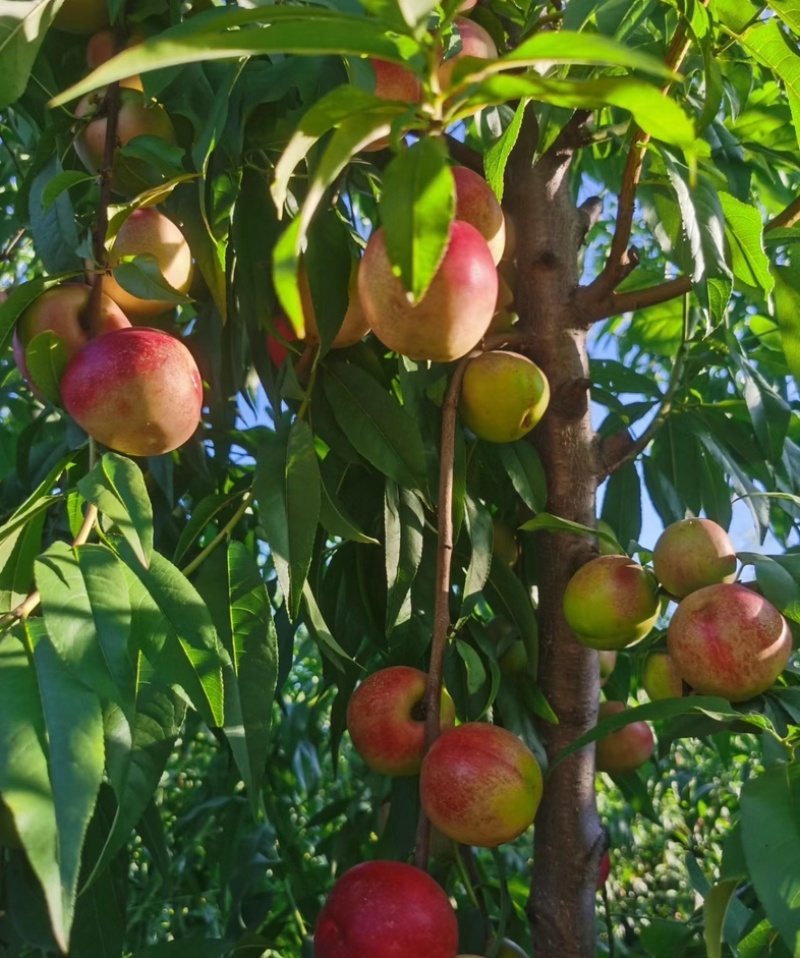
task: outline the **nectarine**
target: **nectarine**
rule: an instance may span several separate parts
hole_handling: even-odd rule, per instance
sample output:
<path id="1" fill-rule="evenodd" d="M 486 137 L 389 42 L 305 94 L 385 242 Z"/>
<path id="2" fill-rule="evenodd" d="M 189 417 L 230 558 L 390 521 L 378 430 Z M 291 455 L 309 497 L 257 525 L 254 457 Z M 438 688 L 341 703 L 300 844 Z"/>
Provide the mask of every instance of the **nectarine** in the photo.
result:
<path id="1" fill-rule="evenodd" d="M 636 721 L 596 741 L 596 767 L 598 771 L 614 774 L 624 774 L 635 770 L 643 765 L 653 754 L 655 742 L 650 726 L 646 722 Z M 618 701 L 600 702 L 599 711 L 599 719 L 627 711 L 625 704 Z"/>
<path id="2" fill-rule="evenodd" d="M 72 358 L 61 380 L 62 399 L 68 412 L 87 433 L 99 442 L 122 453 L 137 456 L 159 455 L 173 450 L 188 440 L 199 426 L 203 395 L 200 375 L 191 353 L 181 341 L 161 331 L 144 327 L 129 327 L 92 339 Z"/>
<path id="3" fill-rule="evenodd" d="M 458 944 L 458 927 L 454 911 L 445 892 L 427 873 L 408 864 L 391 861 L 368 861 L 351 868 L 337 881 L 317 919 L 314 935 L 315 958 L 426 958 L 455 958 Z"/>
<path id="4" fill-rule="evenodd" d="M 454 67 L 462 57 L 473 57 L 479 59 L 495 59 L 498 55 L 498 50 L 494 41 L 486 29 L 476 22 L 465 17 L 457 16 L 454 21 L 459 33 L 462 49 L 440 64 L 438 73 L 442 88 L 449 87 Z"/>
<path id="5" fill-rule="evenodd" d="M 656 701 L 673 697 L 681 697 L 683 693 L 683 685 L 681 675 L 673 658 L 666 652 L 653 651 L 648 654 L 644 664 L 642 682 L 644 689 L 651 701 Z"/>
<path id="6" fill-rule="evenodd" d="M 486 241 L 474 227 L 461 221 L 453 221 L 445 255 L 424 297 L 415 305 L 410 304 L 401 281 L 395 274 L 386 249 L 383 229 L 378 229 L 369 240 L 359 268 L 358 281 L 359 296 L 366 319 L 377 336 L 388 348 L 413 359 L 449 362 L 462 356 L 474 347 L 487 330 L 494 313 L 498 286 L 497 273 Z"/>
<path id="7" fill-rule="evenodd" d="M 731 583 L 719 583 L 694 591 L 681 601 L 670 622 L 667 635 L 668 650 L 683 679 L 699 693 L 721 696 L 733 702 L 745 701 L 767 690 L 776 680 L 787 664 L 792 651 L 792 637 L 787 622 L 778 610 L 762 596 L 742 585 Z"/>
<path id="8" fill-rule="evenodd" d="M 433 825 L 450 838 L 463 844 L 492 847 L 517 837 L 532 824 L 541 799 L 543 782 L 538 762 L 526 745 L 515 735 L 503 728 L 488 723 L 472 722 L 443 733 L 433 744 L 423 760 L 420 781 L 420 792 L 423 809 Z"/>
<path id="9" fill-rule="evenodd" d="M 726 531 L 714 521 L 703 518 L 689 518 L 669 524 L 656 543 L 653 555 L 654 572 L 666 591 L 676 598 L 682 598 L 703 587 L 722 582 L 732 582 L 736 574 L 737 561 L 735 549 Z"/>
<path id="10" fill-rule="evenodd" d="M 505 231 L 505 217 L 492 189 L 483 177 L 467 167 L 457 166 L 452 169 L 455 184 L 456 202 L 455 218 L 469 223 L 477 229 L 487 242 L 495 264 L 499 263 L 503 255 L 506 240 Z"/>
<path id="11" fill-rule="evenodd" d="M 459 409 L 464 424 L 478 437 L 493 442 L 513 442 L 523 437 L 540 421 L 549 404 L 550 390 L 547 378 L 537 365 L 521 354 L 505 351 L 490 351 L 482 354 L 469 362 L 463 378 Z"/>

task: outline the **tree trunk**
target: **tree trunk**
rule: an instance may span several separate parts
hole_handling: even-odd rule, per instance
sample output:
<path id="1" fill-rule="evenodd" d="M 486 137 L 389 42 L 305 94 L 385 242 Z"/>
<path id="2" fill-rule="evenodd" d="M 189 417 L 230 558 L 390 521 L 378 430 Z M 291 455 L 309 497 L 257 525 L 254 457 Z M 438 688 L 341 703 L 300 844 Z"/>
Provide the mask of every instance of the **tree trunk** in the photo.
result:
<path id="1" fill-rule="evenodd" d="M 534 166 L 530 166 L 537 134 L 532 118 L 526 122 L 509 165 L 506 204 L 514 216 L 518 231 L 518 274 L 516 302 L 522 330 L 532 332 L 529 354 L 545 372 L 551 385 L 551 406 L 532 436 L 541 455 L 547 479 L 549 513 L 593 527 L 595 521 L 596 463 L 594 436 L 590 420 L 586 332 L 578 327 L 572 304 L 578 281 L 578 253 L 583 237 L 582 220 L 570 196 L 568 176 L 578 125 L 572 124 Z M 597 869 L 604 845 L 594 792 L 594 748 L 586 748 L 561 764 L 547 780 L 535 824 L 534 863 L 529 909 L 536 958 L 589 958 L 595 954 L 595 909 Z M 539 685 L 560 721 L 557 726 L 543 724 L 542 731 L 549 762 L 595 723 L 599 693 L 598 655 L 576 642 L 562 615 L 562 599 L 567 582 L 580 565 L 597 553 L 590 538 L 560 534 L 540 534 L 536 542 L 538 577 L 540 645 Z"/>

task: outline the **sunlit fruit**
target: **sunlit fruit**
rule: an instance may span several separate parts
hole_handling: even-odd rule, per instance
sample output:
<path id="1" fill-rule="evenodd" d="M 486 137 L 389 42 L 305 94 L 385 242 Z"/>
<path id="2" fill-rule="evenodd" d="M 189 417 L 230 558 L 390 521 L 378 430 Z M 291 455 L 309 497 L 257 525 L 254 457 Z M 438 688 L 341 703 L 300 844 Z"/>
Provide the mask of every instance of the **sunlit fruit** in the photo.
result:
<path id="1" fill-rule="evenodd" d="M 343 874 L 336 883 L 318 917 L 314 934 L 314 958 L 441 958 L 455 958 L 458 944 L 458 927 L 454 911 L 446 894 L 429 874 L 410 865 L 392 861 L 368 861 L 355 866 Z"/>
<path id="2" fill-rule="evenodd" d="M 139 136 L 153 136 L 172 144 L 176 143 L 175 132 L 171 121 L 165 110 L 157 102 L 148 100 L 141 91 L 123 87 L 120 91 L 120 105 L 117 124 L 117 144 L 123 147 Z M 74 113 L 79 121 L 75 141 L 75 149 L 81 161 L 89 172 L 98 173 L 103 169 L 104 163 L 107 120 L 104 109 L 105 89 L 88 94 L 79 101 Z M 111 182 L 115 192 L 130 196 L 135 195 L 153 185 L 149 178 L 147 164 L 141 159 L 123 156 L 116 150 L 112 165 Z"/>
<path id="3" fill-rule="evenodd" d="M 582 566 L 569 582 L 564 594 L 563 607 L 565 619 L 576 636 L 583 644 L 596 649 L 621 649 L 645 637 L 655 624 L 659 610 L 658 583 L 653 574 L 626 556 L 609 555 L 596 558 Z"/>
<path id="4" fill-rule="evenodd" d="M 677 598 L 682 598 L 699 589 L 710 585 L 734 580 L 737 566 L 736 551 L 726 531 L 715 522 L 704 518 L 688 518 L 671 524 L 663 532 L 657 542 L 653 554 L 653 561 L 655 573 L 665 590 Z"/>
<path id="5" fill-rule="evenodd" d="M 401 65 L 389 61 L 378 59 L 371 59 L 370 64 L 373 69 L 375 76 L 374 94 L 382 99 L 415 103 L 421 99 L 421 82 L 415 74 Z"/>
<path id="6" fill-rule="evenodd" d="M 13 342 L 15 360 L 22 375 L 28 383 L 32 384 L 25 360 L 25 349 L 37 335 L 49 331 L 58 336 L 63 345 L 63 359 L 70 359 L 88 342 L 89 338 L 131 326 L 129 320 L 117 305 L 106 296 L 102 296 L 97 317 L 92 327 L 88 309 L 92 288 L 82 284 L 64 284 L 49 289 L 33 301 L 18 319 Z"/>
<path id="7" fill-rule="evenodd" d="M 186 294 L 190 290 L 193 274 L 193 267 L 191 250 L 181 230 L 167 217 L 154 208 L 142 208 L 134 211 L 123 223 L 114 239 L 109 255 L 109 267 L 113 269 L 126 259 L 141 255 L 153 256 L 159 271 L 169 285 L 179 293 Z M 150 320 L 175 306 L 174 301 L 155 299 L 144 299 L 131 294 L 120 285 L 114 276 L 107 276 L 104 281 L 104 290 L 122 309 L 133 323 Z"/>
<path id="8" fill-rule="evenodd" d="M 80 35 L 87 35 L 109 24 L 109 17 L 107 0 L 65 0 L 54 17 L 53 24 L 56 28 L 65 32 Z"/>
<path id="9" fill-rule="evenodd" d="M 486 723 L 474 722 L 464 724 L 441 734 L 430 748 L 423 761 L 420 780 L 420 792 L 423 808 L 432 824 L 444 834 L 462 844 L 493 847 L 516 837 L 532 825 L 541 797 L 543 785 L 541 772 L 536 758 L 521 740 L 506 729 Z"/>
<path id="10" fill-rule="evenodd" d="M 394 666 L 377 671 L 365 679 L 352 694 L 347 709 L 347 725 L 355 749 L 370 768 L 383 774 L 397 776 L 418 774 L 425 751 L 425 716 L 424 701 L 427 679 L 426 673 L 414 668 L 403 666 Z M 445 729 L 454 726 L 456 709 L 450 696 L 444 688 L 441 699 L 440 726 Z"/>
<path id="11" fill-rule="evenodd" d="M 680 673 L 672 656 L 664 652 L 653 651 L 649 653 L 644 663 L 642 682 L 644 689 L 651 701 L 656 701 L 668 698 L 683 696 L 683 683 Z"/>
<path id="12" fill-rule="evenodd" d="M 622 774 L 634 771 L 647 762 L 653 754 L 655 743 L 652 731 L 647 723 L 642 721 L 635 721 L 607 735 L 596 742 L 596 770 L 612 774 Z M 628 711 L 624 703 L 617 701 L 600 702 L 598 719 L 601 719 Z"/>
<path id="13" fill-rule="evenodd" d="M 474 21 L 467 18 L 458 16 L 453 20 L 459 34 L 462 48 L 439 66 L 439 77 L 441 85 L 445 88 L 450 85 L 452 74 L 457 63 L 464 57 L 471 57 L 479 59 L 495 59 L 498 55 L 496 44 L 487 30 Z"/>
<path id="14" fill-rule="evenodd" d="M 499 263 L 505 247 L 505 220 L 503 212 L 491 188 L 484 178 L 466 166 L 455 166 L 452 171 L 455 184 L 456 198 L 455 218 L 472 224 L 478 230 L 487 242 L 495 264 Z"/>
<path id="15" fill-rule="evenodd" d="M 369 324 L 379 339 L 389 348 L 412 359 L 449 362 L 462 356 L 475 346 L 487 330 L 493 314 L 497 296 L 497 273 L 486 241 L 474 227 L 461 221 L 454 221 L 445 255 L 424 297 L 415 305 L 410 304 L 401 280 L 394 273 L 386 248 L 383 228 L 377 230 L 369 240 L 359 268 L 358 287 L 362 308 Z"/>
<path id="16" fill-rule="evenodd" d="M 168 452 L 187 442 L 200 423 L 203 393 L 199 371 L 187 347 L 177 339 L 161 331 L 144 327 L 131 327 L 94 338 L 72 358 L 61 380 L 61 394 L 66 409 L 81 427 L 97 441 L 117 451 L 136 456 L 151 456 Z"/>
<path id="17" fill-rule="evenodd" d="M 670 622 L 667 635 L 668 650 L 684 680 L 700 694 L 719 695 L 733 702 L 744 701 L 765 691 L 774 683 L 787 664 L 792 650 L 792 637 L 787 622 L 777 609 L 762 596 L 742 585 L 722 582 L 693 592 L 681 601 Z"/>
<path id="18" fill-rule="evenodd" d="M 524 355 L 506 351 L 490 351 L 482 354 L 469 362 L 463 378 L 459 410 L 464 424 L 479 438 L 494 442 L 513 442 L 523 437 L 539 422 L 547 408 L 550 396 L 549 382 L 539 367 Z"/>

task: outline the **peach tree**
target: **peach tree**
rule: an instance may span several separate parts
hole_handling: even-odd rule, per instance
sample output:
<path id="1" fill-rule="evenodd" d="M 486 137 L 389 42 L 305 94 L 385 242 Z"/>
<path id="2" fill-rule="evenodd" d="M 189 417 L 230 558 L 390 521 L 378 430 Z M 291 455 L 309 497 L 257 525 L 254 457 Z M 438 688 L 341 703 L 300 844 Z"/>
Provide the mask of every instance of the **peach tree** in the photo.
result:
<path id="1" fill-rule="evenodd" d="M 789 956 L 800 953 L 800 673 L 790 651 L 800 618 L 798 527 L 800 324 L 800 16 L 790 0 L 480 0 L 375 0 L 277 4 L 248 0 L 0 0 L 0 281 L 0 953 L 93 958 L 313 956 L 315 923 L 337 877 L 360 862 L 383 859 L 430 871 L 455 913 L 459 954 Z M 445 685 L 459 723 L 495 723 L 533 755 L 545 778 L 532 829 L 491 851 L 432 833 L 415 774 L 389 777 L 366 766 L 347 734 L 348 702 L 363 677 L 399 664 L 428 675 L 413 714 L 433 745 Z M 768 610 L 778 665 L 744 696 L 662 669 L 675 603 L 649 571 L 661 528 L 701 515 L 732 535 L 720 588 Z M 612 782 L 632 818 L 653 818 L 657 772 L 691 795 L 697 834 L 713 834 L 721 855 L 684 860 L 697 900 L 620 933 L 597 882 L 617 826 L 597 812 Z M 631 608 L 620 585 L 595 620 L 596 585 L 563 605 L 573 575 L 606 552 L 644 577 L 647 626 L 626 636 L 608 618 Z M 173 397 L 178 368 L 106 345 L 160 336 L 180 349 L 203 384 L 202 419 Z M 502 205 L 495 256 L 468 208 L 469 174 Z M 729 671 L 728 648 L 754 629 L 743 617 L 720 639 L 721 611 L 693 642 L 713 633 L 710 674 Z M 394 954 L 379 908 L 354 919 L 375 958 Z M 707 744 L 716 758 L 687 768 L 684 742 Z M 336 952 L 319 937 L 316 958 L 362 958 L 362 945 Z M 125 240 L 156 208 L 168 222 Z M 452 932 L 424 946 L 455 958 Z M 194 263 L 172 272 L 183 235 Z M 98 381 L 87 370 L 88 352 L 104 355 Z M 41 318 L 50 291 L 61 305 L 54 319 Z"/>

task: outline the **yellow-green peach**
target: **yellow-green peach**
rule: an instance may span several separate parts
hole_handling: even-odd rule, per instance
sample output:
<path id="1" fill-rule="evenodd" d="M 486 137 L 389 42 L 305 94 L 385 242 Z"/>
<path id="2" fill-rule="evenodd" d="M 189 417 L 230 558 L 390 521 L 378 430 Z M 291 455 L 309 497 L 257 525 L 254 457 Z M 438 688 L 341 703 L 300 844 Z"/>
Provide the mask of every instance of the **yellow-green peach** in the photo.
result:
<path id="1" fill-rule="evenodd" d="M 497 350 L 483 353 L 470 361 L 464 373 L 459 408 L 462 421 L 478 438 L 493 442 L 513 442 L 523 437 L 538 423 L 546 411 L 550 397 L 549 383 L 541 369 L 528 358 L 517 353 Z"/>
<path id="2" fill-rule="evenodd" d="M 642 682 L 644 689 L 651 701 L 655 701 L 670 698 L 683 696 L 683 685 L 680 673 L 671 655 L 665 652 L 654 651 L 649 653 L 644 663 Z"/>
<path id="3" fill-rule="evenodd" d="M 737 561 L 735 549 L 726 531 L 717 523 L 705 518 L 689 518 L 670 524 L 657 541 L 653 554 L 653 563 L 656 576 L 669 594 L 677 598 L 682 598 L 699 589 L 714 584 L 733 581 L 736 574 Z"/>

